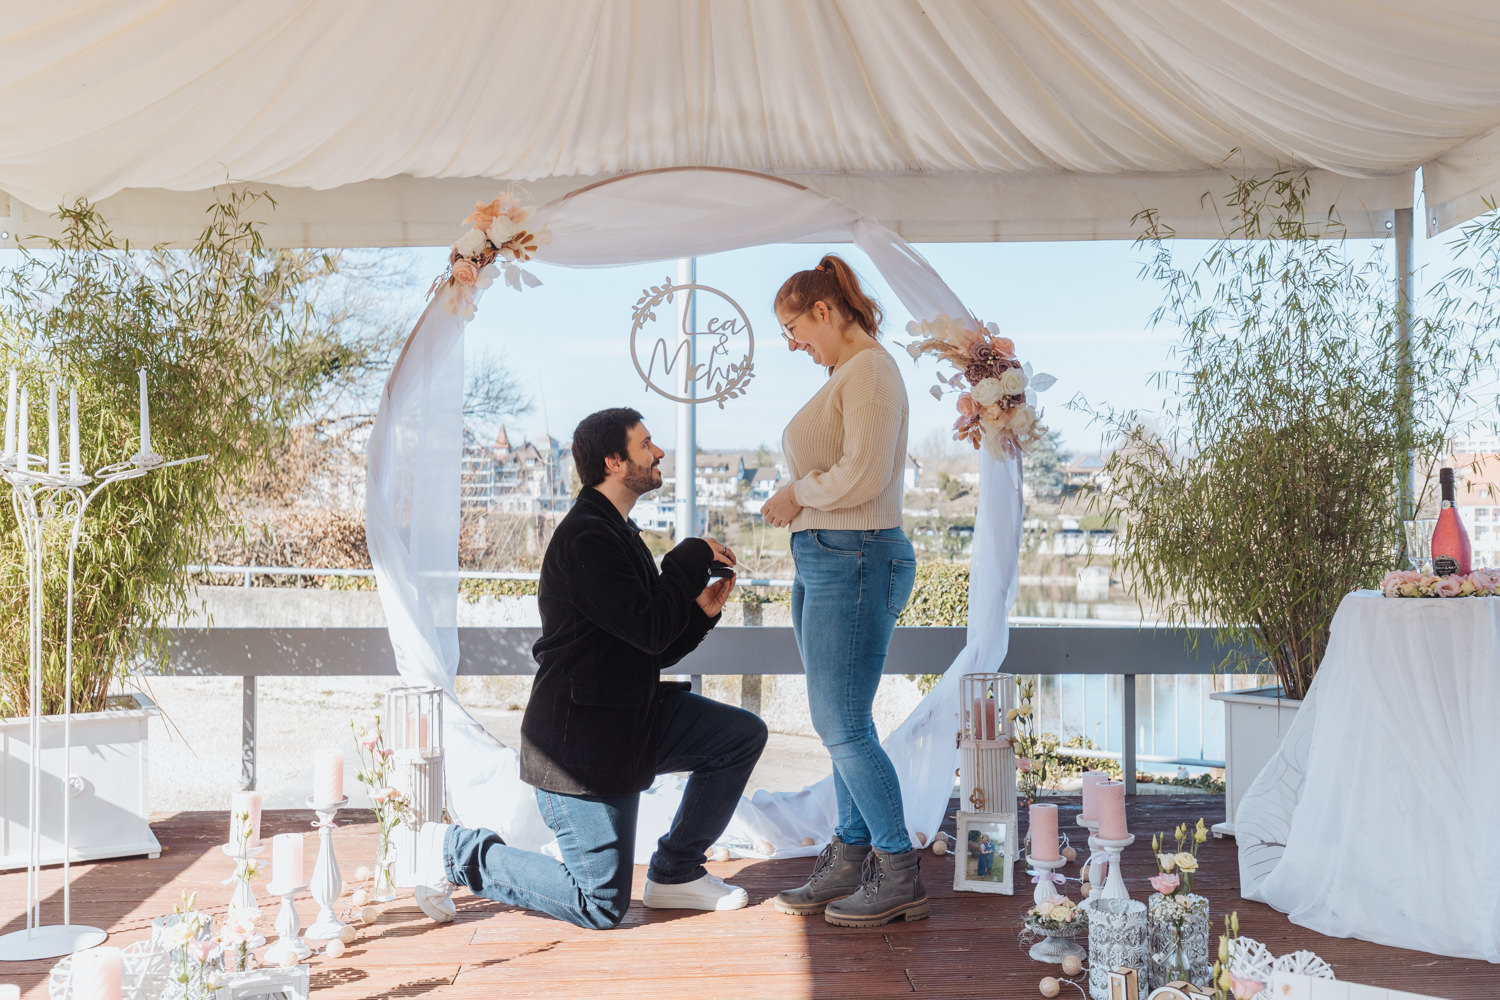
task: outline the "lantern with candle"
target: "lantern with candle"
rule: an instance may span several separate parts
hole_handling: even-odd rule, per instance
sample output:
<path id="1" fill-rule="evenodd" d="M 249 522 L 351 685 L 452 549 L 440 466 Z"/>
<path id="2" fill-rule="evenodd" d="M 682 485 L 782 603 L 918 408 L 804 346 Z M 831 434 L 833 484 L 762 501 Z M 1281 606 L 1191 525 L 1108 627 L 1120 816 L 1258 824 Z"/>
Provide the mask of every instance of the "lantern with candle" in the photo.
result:
<path id="1" fill-rule="evenodd" d="M 394 862 L 397 883 L 410 885 L 414 878 L 416 832 L 424 821 L 441 821 L 444 807 L 443 689 L 435 687 L 399 687 L 386 692 L 386 711 L 395 732 L 404 737 L 395 743 L 392 764 L 392 784 L 397 792 L 405 797 L 403 821 L 390 835 L 390 851 L 383 851 L 379 860 L 389 866 Z"/>
<path id="2" fill-rule="evenodd" d="M 967 811 L 980 812 L 1014 812 L 1016 798 L 1016 774 L 1008 718 L 1013 676 L 1001 673 L 973 673 L 960 676 L 960 717 L 962 721 L 958 742 L 960 751 L 960 807 Z"/>

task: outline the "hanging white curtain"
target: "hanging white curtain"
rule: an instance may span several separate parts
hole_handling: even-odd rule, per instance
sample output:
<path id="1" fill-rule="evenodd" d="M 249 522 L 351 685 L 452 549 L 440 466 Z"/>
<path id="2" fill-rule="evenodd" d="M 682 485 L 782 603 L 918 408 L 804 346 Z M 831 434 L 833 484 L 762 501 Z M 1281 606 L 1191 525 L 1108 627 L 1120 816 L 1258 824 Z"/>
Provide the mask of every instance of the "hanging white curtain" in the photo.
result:
<path id="1" fill-rule="evenodd" d="M 534 804 L 533 789 L 518 779 L 518 752 L 493 738 L 451 698 L 458 661 L 456 614 L 464 321 L 432 303 L 417 323 L 383 396 L 369 446 L 366 509 L 368 543 L 400 670 L 408 682 L 443 686 L 450 694 L 445 727 L 449 810 L 464 825 L 489 827 L 515 846 L 538 849 L 553 840 Z M 970 315 L 926 260 L 893 233 L 829 197 L 769 176 L 733 170 L 686 169 L 642 172 L 582 189 L 538 208 L 532 224 L 550 228 L 553 240 L 538 256 L 550 263 L 573 266 L 612 266 L 709 254 L 768 243 L 852 241 L 865 252 L 914 318 Z M 884 743 L 899 773 L 910 830 L 930 835 L 938 828 L 949 800 L 956 763 L 956 674 L 998 669 L 1007 649 L 1007 612 L 1015 595 L 1022 502 L 1019 459 L 996 460 L 982 451 L 980 504 L 972 556 L 968 643 L 937 686 Z M 801 841 L 825 842 L 834 827 L 835 811 L 830 778 L 801 790 L 759 794 L 742 801 L 724 841 L 744 849 L 768 842 L 780 856 L 811 852 Z M 664 778 L 643 797 L 636 855 L 644 862 L 677 809 L 680 781 Z M 493 291 L 490 309 L 502 309 L 507 289 Z"/>

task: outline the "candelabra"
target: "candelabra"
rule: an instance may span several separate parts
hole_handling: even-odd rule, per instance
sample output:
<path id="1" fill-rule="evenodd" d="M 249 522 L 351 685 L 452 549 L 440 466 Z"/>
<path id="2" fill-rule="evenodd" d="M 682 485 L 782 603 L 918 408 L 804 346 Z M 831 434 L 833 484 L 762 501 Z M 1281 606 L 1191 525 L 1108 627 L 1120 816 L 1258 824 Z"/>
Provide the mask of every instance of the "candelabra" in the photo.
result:
<path id="1" fill-rule="evenodd" d="M 314 825 L 319 831 L 319 848 L 311 883 L 311 893 L 320 908 L 315 921 L 307 930 L 307 936 L 319 940 L 330 940 L 338 937 L 345 924 L 337 916 L 333 907 L 343 890 L 342 875 L 333 849 L 332 836 L 337 811 L 349 802 L 347 796 L 335 803 L 318 803 L 310 796 L 306 802 L 319 817 Z"/>
<path id="2" fill-rule="evenodd" d="M 6 451 L 0 455 L 0 479 L 10 485 L 26 563 L 29 615 L 28 839 L 26 928 L 0 936 L 0 961 L 23 961 L 67 955 L 103 942 L 108 934 L 101 928 L 72 922 L 70 883 L 71 839 L 71 798 L 65 785 L 71 782 L 74 584 L 77 548 L 81 537 L 84 516 L 92 500 L 108 487 L 164 468 L 209 459 L 207 454 L 170 462 L 150 449 L 144 390 L 142 394 L 142 450 L 123 462 L 103 466 L 90 476 L 78 458 L 76 393 L 71 393 L 70 456 L 65 468 L 59 459 L 56 385 L 49 392 L 49 448 L 46 456 L 29 453 L 27 444 L 25 387 L 21 391 L 19 445 L 10 451 L 15 377 L 12 371 L 6 419 Z M 40 903 L 41 833 L 41 719 L 46 537 L 51 525 L 68 528 L 64 670 L 63 759 L 65 791 L 62 797 L 63 923 L 42 924 Z"/>
<path id="3" fill-rule="evenodd" d="M 1090 853 L 1084 865 L 1084 877 L 1090 886 L 1089 900 L 1095 898 L 1101 890 L 1107 873 L 1108 864 L 1101 844 L 1097 836 L 1098 824 L 1097 820 L 1087 820 L 1080 816 L 1076 823 L 1088 831 L 1087 843 Z"/>
<path id="4" fill-rule="evenodd" d="M 1097 895 L 1102 899 L 1128 899 L 1129 895 L 1121 873 L 1121 854 L 1124 848 L 1133 843 L 1134 835 L 1126 834 L 1125 838 L 1117 839 L 1098 838 L 1099 844 L 1108 857 L 1108 873 L 1104 887 Z"/>
<path id="5" fill-rule="evenodd" d="M 1036 904 L 1059 898 L 1061 894 L 1056 890 L 1055 883 L 1066 880 L 1061 876 L 1053 873 L 1067 862 L 1062 859 L 1042 860 L 1028 855 L 1027 860 L 1029 871 L 1036 886 L 1033 896 Z"/>

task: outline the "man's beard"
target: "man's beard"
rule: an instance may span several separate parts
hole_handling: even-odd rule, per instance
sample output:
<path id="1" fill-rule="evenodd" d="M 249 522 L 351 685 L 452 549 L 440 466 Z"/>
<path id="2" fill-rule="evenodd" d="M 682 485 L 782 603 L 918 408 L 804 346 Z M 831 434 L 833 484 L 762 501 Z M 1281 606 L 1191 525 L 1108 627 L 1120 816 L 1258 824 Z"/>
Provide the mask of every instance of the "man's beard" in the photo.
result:
<path id="1" fill-rule="evenodd" d="M 623 485 L 639 496 L 652 491 L 660 487 L 662 483 L 662 478 L 658 469 L 653 465 L 639 465 L 627 459 L 627 470 L 623 481 Z"/>

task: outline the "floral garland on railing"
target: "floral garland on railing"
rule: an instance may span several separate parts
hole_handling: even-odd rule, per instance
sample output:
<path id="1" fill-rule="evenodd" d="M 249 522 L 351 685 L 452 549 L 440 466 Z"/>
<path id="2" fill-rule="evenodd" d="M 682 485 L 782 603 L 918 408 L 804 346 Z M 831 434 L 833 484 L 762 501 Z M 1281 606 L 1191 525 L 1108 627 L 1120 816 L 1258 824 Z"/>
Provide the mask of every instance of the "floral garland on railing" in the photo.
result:
<path id="1" fill-rule="evenodd" d="M 1022 364 L 1016 357 L 1012 340 L 999 336 L 997 324 L 940 315 L 932 320 L 908 323 L 907 332 L 917 338 L 905 348 L 914 359 L 929 353 L 953 365 L 957 372 L 945 379 L 940 373 L 931 393 L 939 400 L 950 389 L 959 391 L 954 439 L 968 441 L 977 449 L 984 445 L 996 459 L 1026 453 L 1049 432 L 1039 421 L 1035 393 L 1045 390 L 1056 381 L 1051 375 L 1033 373 L 1030 363 Z"/>
<path id="2" fill-rule="evenodd" d="M 489 203 L 477 202 L 474 210 L 464 221 L 473 225 L 451 247 L 448 267 L 433 283 L 428 294 L 439 293 L 445 311 L 469 321 L 474 317 L 476 291 L 490 287 L 497 272 L 494 264 L 498 259 L 507 285 L 518 290 L 539 285 L 541 280 L 519 267 L 517 262 L 529 261 L 539 249 L 551 242 L 551 232 L 546 227 L 528 228 L 533 209 L 521 204 L 519 193 L 513 189 L 502 193 Z"/>
<path id="3" fill-rule="evenodd" d="M 1425 598 L 1430 597 L 1486 597 L 1500 595 L 1500 569 L 1480 568 L 1469 573 L 1438 576 L 1427 574 L 1414 570 L 1401 570 L 1388 572 L 1381 581 L 1380 588 L 1385 597 Z"/>

